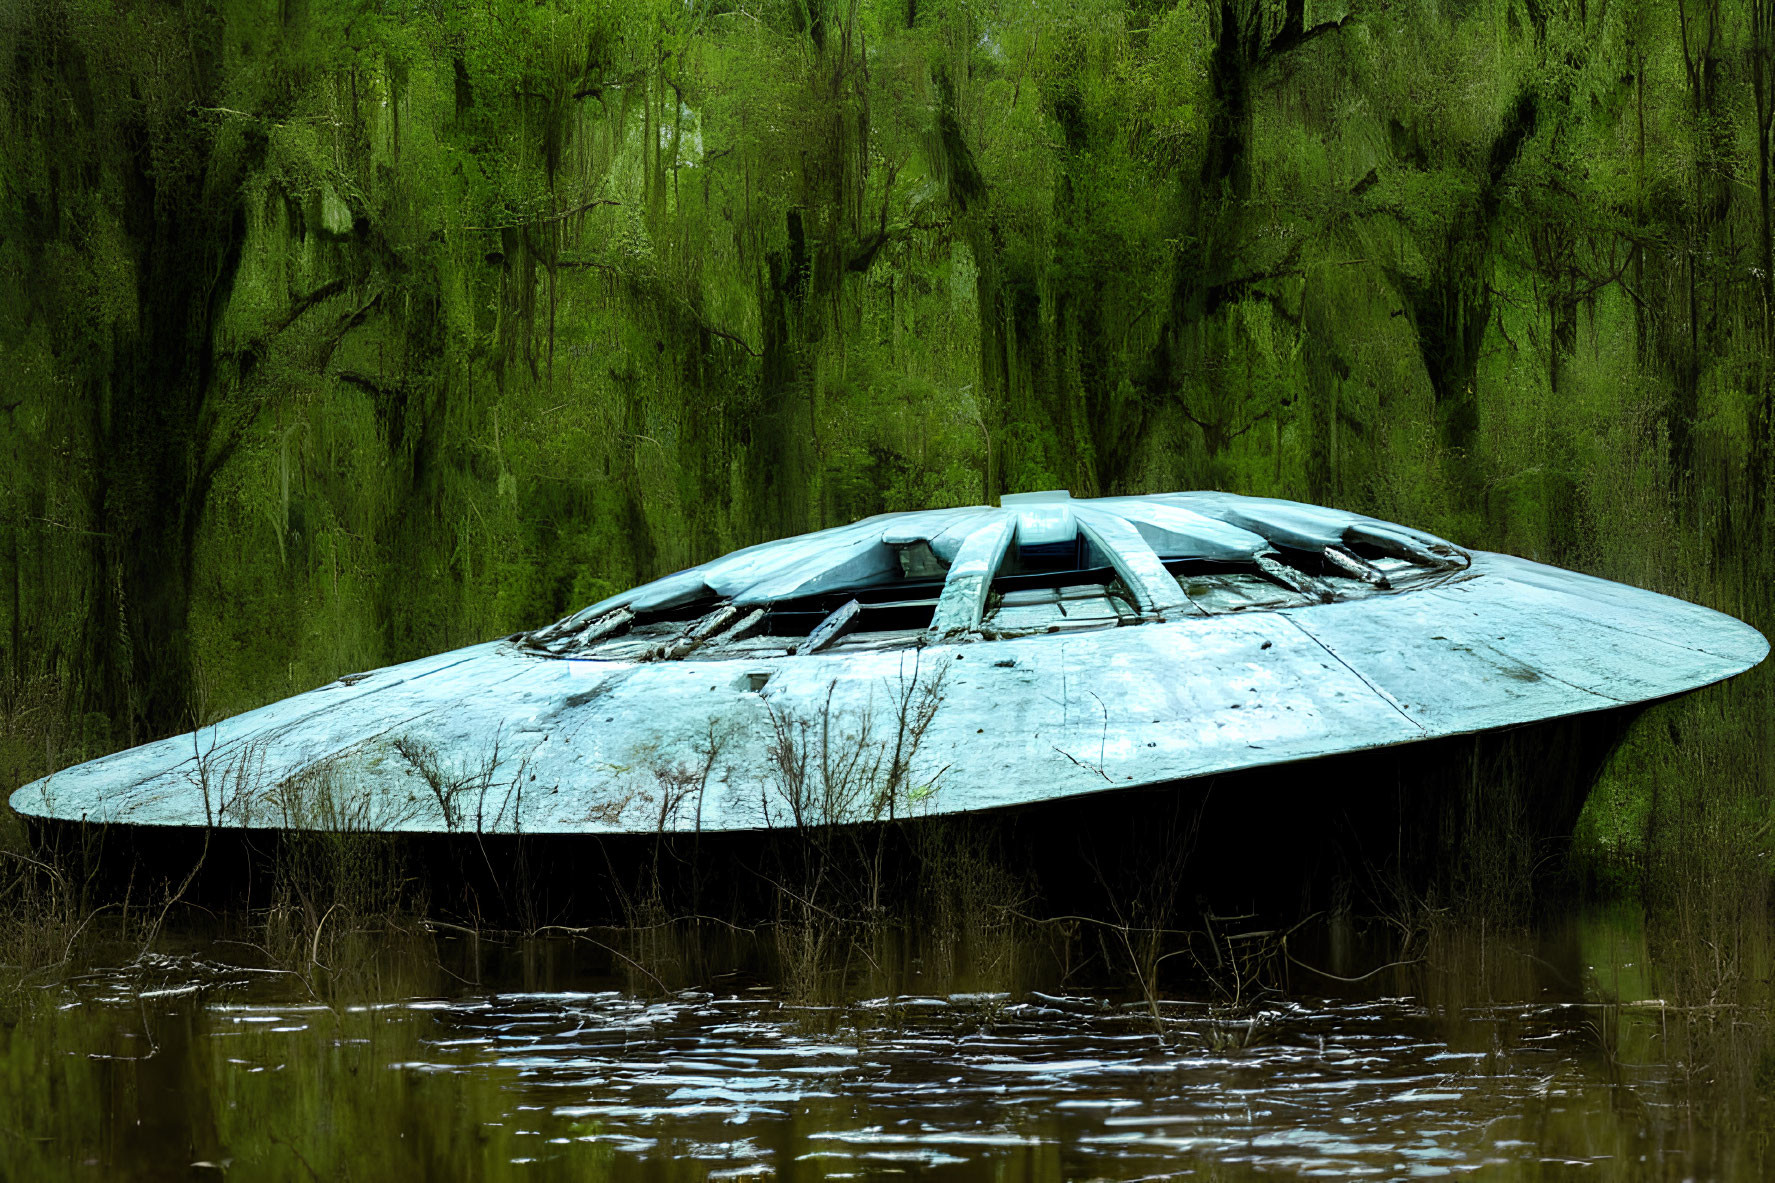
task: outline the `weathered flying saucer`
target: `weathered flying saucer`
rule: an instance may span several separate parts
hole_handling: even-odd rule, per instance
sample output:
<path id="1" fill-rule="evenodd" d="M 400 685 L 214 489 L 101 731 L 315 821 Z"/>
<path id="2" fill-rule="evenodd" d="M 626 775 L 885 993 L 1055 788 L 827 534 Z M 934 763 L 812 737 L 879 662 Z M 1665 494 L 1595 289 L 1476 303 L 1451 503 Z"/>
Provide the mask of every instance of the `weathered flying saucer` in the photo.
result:
<path id="1" fill-rule="evenodd" d="M 413 832 L 586 833 L 740 830 L 991 809 L 1506 727 L 1660 699 L 1727 678 L 1758 663 L 1769 649 L 1759 632 L 1723 614 L 1664 596 L 1498 554 L 1466 551 L 1421 532 L 1350 513 L 1283 501 L 1202 492 L 1080 501 L 1061 493 L 1006 496 L 1003 506 L 902 513 L 749 548 L 618 595 L 537 631 L 351 677 L 190 733 L 97 759 L 20 788 L 10 803 L 35 818 L 177 826 L 337 828 Z"/>

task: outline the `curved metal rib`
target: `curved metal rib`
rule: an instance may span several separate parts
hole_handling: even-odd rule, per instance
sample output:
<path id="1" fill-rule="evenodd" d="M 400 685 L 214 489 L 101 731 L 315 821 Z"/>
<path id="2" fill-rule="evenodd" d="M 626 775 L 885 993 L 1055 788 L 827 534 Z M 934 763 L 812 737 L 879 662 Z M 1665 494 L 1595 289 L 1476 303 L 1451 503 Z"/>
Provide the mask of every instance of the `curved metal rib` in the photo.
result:
<path id="1" fill-rule="evenodd" d="M 1017 519 L 1009 513 L 1000 512 L 968 534 L 950 568 L 927 635 L 941 640 L 979 629 L 992 579 L 997 572 L 1014 535 Z"/>
<path id="2" fill-rule="evenodd" d="M 1167 570 L 1159 556 L 1135 526 L 1122 517 L 1074 505 L 1074 517 L 1088 539 L 1108 556 L 1116 570 L 1133 595 L 1141 612 L 1162 617 L 1169 613 L 1200 613 Z"/>

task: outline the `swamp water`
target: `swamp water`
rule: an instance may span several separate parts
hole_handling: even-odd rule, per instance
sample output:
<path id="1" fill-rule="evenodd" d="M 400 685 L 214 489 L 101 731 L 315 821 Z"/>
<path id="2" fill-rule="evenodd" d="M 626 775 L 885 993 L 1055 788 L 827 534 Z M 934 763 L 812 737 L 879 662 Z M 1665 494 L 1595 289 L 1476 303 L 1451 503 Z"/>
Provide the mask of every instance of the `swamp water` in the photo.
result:
<path id="1" fill-rule="evenodd" d="M 1090 965 L 1050 974 L 1051 951 L 1013 949 L 997 962 L 1002 985 L 910 960 L 893 976 L 866 965 L 846 980 L 895 985 L 800 1003 L 753 971 L 731 932 L 697 950 L 702 984 L 687 990 L 590 935 L 502 942 L 450 930 L 361 944 L 352 973 L 335 964 L 331 982 L 270 968 L 251 946 L 211 934 L 166 932 L 151 955 L 127 949 L 39 990 L 0 1027 L 0 1178 L 500 1179 L 917 1178 L 968 1180 L 1429 1176 L 1671 1178 L 1765 1178 L 1775 1081 L 1766 1017 L 1725 1001 L 1676 1007 L 1637 908 L 1588 909 L 1507 937 L 1446 923 L 1401 952 L 1331 925 L 1282 954 L 1272 989 L 1233 1005 L 1225 995 L 1150 999 L 1088 987 Z"/>

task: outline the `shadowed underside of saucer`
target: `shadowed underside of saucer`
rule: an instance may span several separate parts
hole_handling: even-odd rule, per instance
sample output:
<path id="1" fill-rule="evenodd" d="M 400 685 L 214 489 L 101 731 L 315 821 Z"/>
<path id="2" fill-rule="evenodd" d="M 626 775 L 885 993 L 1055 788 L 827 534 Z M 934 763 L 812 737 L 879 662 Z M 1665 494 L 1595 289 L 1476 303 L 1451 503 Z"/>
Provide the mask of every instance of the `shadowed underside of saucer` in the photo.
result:
<path id="1" fill-rule="evenodd" d="M 552 834 L 744 830 L 988 810 L 1490 730 L 1657 700 L 1727 678 L 1759 663 L 1769 647 L 1757 630 L 1720 613 L 1668 597 L 1499 554 L 1467 551 L 1422 532 L 1351 513 L 1291 502 L 1206 492 L 1077 501 L 1059 493 L 1006 496 L 1002 505 L 895 514 L 748 548 L 625 592 L 532 632 L 350 677 L 210 726 L 79 765 L 18 789 L 10 803 L 27 817 L 150 825 Z"/>

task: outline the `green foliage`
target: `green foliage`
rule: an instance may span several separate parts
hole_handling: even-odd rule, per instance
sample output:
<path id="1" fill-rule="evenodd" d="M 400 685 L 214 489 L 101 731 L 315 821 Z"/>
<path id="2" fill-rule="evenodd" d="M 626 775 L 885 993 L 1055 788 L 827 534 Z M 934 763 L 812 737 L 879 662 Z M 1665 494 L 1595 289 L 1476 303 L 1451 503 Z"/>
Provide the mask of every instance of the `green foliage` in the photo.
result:
<path id="1" fill-rule="evenodd" d="M 879 512 L 1061 485 L 1083 495 L 1212 486 L 1346 505 L 1504 549 L 1699 598 L 1766 624 L 1771 411 L 1770 111 L 1775 110 L 1775 40 L 1764 1 L 1345 5 L 1269 0 L 1098 0 L 1071 6 L 902 0 L 388 5 L 335 0 L 213 5 L 49 0 L 0 12 L 0 350 L 10 379 L 0 402 L 0 609 L 7 781 L 377 665 L 512 631 L 738 545 Z M 1766 713 L 1762 680 L 1725 696 L 1726 732 Z M 1652 810 L 1646 759 L 1618 763 L 1640 810 Z M 1731 794 L 1760 803 L 1761 756 Z"/>

